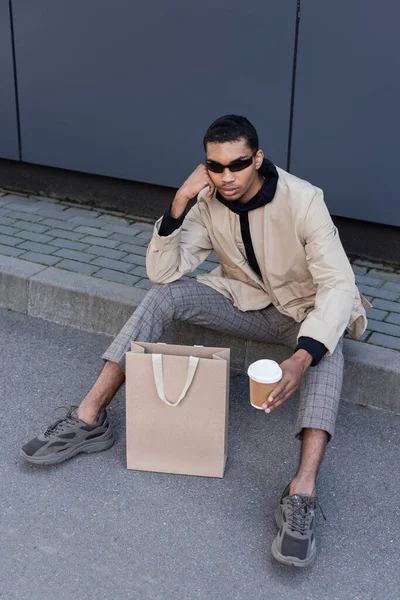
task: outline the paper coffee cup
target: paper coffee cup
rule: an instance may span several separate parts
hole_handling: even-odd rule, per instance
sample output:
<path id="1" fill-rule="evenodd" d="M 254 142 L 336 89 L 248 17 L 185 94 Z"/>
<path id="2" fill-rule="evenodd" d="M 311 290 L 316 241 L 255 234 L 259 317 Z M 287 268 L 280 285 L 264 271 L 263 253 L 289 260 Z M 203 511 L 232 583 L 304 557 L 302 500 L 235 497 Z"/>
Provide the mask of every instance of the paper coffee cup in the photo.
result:
<path id="1" fill-rule="evenodd" d="M 250 401 L 252 406 L 262 410 L 262 405 L 267 399 L 282 377 L 282 371 L 279 364 L 272 360 L 264 359 L 255 362 L 250 365 L 247 372 L 249 377 L 250 389 Z"/>

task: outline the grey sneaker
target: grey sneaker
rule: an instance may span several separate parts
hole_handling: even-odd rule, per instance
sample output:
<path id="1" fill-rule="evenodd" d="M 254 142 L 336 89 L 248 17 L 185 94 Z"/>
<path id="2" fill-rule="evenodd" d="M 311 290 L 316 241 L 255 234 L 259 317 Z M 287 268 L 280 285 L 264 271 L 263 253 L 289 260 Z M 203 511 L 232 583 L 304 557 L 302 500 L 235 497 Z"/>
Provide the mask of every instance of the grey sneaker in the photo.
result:
<path id="1" fill-rule="evenodd" d="M 275 559 L 281 563 L 297 567 L 305 567 L 311 565 L 315 558 L 316 554 L 316 545 L 314 531 L 316 500 L 306 495 L 300 494 L 289 496 L 289 484 L 284 491 L 275 513 L 275 517 L 279 530 L 277 535 L 272 544 L 272 554 Z"/>
<path id="2" fill-rule="evenodd" d="M 27 461 L 33 464 L 47 465 L 59 463 L 72 457 L 81 452 L 91 453 L 101 451 L 110 448 L 114 442 L 113 431 L 105 410 L 99 416 L 97 424 L 91 425 L 79 419 L 76 412 L 77 406 L 71 406 L 64 417 L 60 418 L 47 428 L 44 433 L 33 439 L 22 447 L 21 456 Z"/>

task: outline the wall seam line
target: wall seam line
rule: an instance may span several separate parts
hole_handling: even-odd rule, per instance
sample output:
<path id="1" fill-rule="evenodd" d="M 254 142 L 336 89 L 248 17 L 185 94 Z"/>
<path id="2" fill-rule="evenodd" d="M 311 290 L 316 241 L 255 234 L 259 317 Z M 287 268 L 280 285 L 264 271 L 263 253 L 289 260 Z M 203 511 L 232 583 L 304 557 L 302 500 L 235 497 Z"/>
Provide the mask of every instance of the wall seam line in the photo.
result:
<path id="1" fill-rule="evenodd" d="M 296 81 L 297 69 L 297 64 L 298 46 L 301 10 L 301 0 L 297 0 L 296 13 L 295 39 L 294 41 L 293 64 L 292 78 L 291 93 L 290 108 L 289 129 L 288 144 L 287 157 L 287 161 L 286 170 L 290 173 L 291 161 L 292 146 L 293 126 L 294 118 L 295 96 Z"/>
<path id="2" fill-rule="evenodd" d="M 19 160 L 22 161 L 22 152 L 21 129 L 20 118 L 19 97 L 17 77 L 16 56 L 15 46 L 14 23 L 12 4 L 12 0 L 9 0 L 9 8 L 10 24 L 11 34 L 12 54 L 13 62 L 14 84 L 15 92 L 16 114 L 17 128 L 18 146 L 18 150 Z"/>

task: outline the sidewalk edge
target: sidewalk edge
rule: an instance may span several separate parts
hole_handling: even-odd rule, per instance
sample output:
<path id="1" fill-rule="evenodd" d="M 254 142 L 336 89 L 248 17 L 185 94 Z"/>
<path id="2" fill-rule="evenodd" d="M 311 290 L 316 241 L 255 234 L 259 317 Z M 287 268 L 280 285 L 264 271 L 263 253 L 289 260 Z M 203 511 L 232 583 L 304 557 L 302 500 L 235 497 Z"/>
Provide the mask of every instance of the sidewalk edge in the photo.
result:
<path id="1" fill-rule="evenodd" d="M 115 336 L 131 315 L 146 293 L 144 290 L 87 276 L 10 257 L 0 256 L 0 307 L 27 314 L 31 316 L 94 333 Z M 346 339 L 344 343 L 345 363 L 345 372 L 342 398 L 365 407 L 375 407 L 400 413 L 400 356 L 398 352 L 389 349 L 377 347 Z M 290 351 L 282 346 L 254 342 L 216 332 L 209 329 L 183 323 L 175 323 L 162 340 L 182 344 L 197 344 L 232 348 L 232 367 L 244 370 L 253 361 L 266 356 L 272 356 L 279 361 L 290 355 Z"/>

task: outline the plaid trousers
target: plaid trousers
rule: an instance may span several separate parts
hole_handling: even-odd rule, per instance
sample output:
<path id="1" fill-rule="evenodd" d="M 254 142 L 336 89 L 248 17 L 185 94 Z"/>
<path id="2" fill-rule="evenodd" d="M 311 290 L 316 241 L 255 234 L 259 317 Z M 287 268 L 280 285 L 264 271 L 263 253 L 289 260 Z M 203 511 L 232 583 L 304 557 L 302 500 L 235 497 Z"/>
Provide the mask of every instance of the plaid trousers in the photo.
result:
<path id="1" fill-rule="evenodd" d="M 272 305 L 260 310 L 243 312 L 233 306 L 232 302 L 214 289 L 195 280 L 179 280 L 169 284 L 154 285 L 143 300 L 104 354 L 103 360 L 118 363 L 124 370 L 126 352 L 130 350 L 130 342 L 137 340 L 151 342 L 157 342 L 174 320 L 185 321 L 226 333 L 240 336 L 246 339 L 286 345 L 294 349 L 297 344 L 297 337 L 300 325 L 290 317 L 283 315 Z M 296 436 L 300 437 L 303 428 L 314 428 L 326 430 L 331 438 L 334 434 L 336 417 L 338 409 L 343 378 L 343 338 L 341 338 L 333 354 L 322 359 L 317 366 L 309 368 L 303 376 L 300 389 L 300 398 L 296 432 Z"/>

